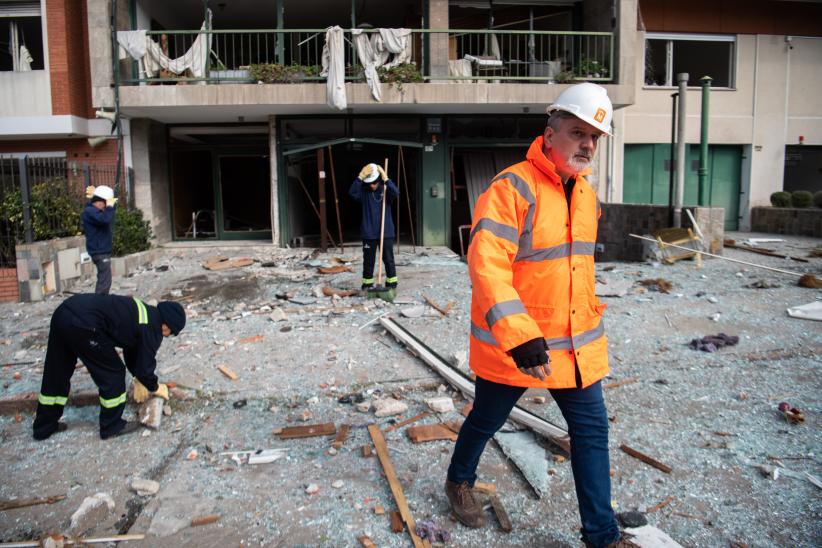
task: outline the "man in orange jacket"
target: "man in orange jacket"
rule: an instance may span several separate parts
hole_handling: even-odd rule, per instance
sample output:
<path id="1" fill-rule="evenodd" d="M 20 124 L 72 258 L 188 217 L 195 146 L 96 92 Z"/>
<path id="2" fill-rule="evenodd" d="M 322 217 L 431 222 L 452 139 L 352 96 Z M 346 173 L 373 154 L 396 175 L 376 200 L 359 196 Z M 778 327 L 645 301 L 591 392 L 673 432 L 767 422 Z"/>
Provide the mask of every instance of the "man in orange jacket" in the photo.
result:
<path id="1" fill-rule="evenodd" d="M 525 160 L 502 171 L 477 201 L 467 260 L 472 284 L 470 364 L 477 377 L 474 406 L 462 427 L 449 466 L 445 490 L 457 518 L 468 527 L 481 527 L 484 523 L 483 510 L 472 492 L 479 460 L 488 440 L 497 432 L 522 394 L 529 388 L 548 388 L 568 424 L 571 448 L 571 460 L 582 525 L 582 540 L 591 547 L 636 546 L 621 535 L 611 504 L 608 444 L 608 420 L 600 381 L 608 372 L 607 343 L 601 318 L 604 308 L 594 294 L 594 254 L 600 206 L 594 191 L 584 179 L 602 134 L 611 135 L 612 106 L 605 89 L 589 82 L 568 87 L 548 109 L 550 116 L 544 134 L 533 141 Z"/>

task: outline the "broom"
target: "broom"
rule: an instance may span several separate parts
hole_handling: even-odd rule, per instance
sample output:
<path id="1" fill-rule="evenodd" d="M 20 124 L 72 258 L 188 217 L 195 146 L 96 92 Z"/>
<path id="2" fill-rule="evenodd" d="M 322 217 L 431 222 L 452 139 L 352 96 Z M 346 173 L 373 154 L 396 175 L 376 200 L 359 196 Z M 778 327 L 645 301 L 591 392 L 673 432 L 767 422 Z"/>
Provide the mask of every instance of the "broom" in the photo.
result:
<path id="1" fill-rule="evenodd" d="M 378 277 L 376 286 L 368 289 L 367 294 L 367 298 L 372 299 L 381 299 L 389 302 L 393 302 L 395 297 L 395 292 L 394 288 L 387 288 L 382 285 L 382 279 L 384 232 L 386 203 L 387 185 L 384 185 L 383 192 L 381 210 L 381 220 L 380 241 L 377 258 L 378 266 Z M 384 161 L 384 169 L 387 174 L 388 164 L 387 157 Z"/>

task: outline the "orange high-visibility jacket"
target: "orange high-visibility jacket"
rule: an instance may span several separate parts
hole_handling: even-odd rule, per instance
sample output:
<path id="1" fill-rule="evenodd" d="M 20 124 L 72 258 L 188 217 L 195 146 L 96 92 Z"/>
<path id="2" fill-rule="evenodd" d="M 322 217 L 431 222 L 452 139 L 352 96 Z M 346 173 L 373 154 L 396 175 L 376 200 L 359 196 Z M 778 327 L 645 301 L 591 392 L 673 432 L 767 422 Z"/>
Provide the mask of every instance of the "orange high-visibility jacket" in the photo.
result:
<path id="1" fill-rule="evenodd" d="M 593 384 L 608 373 L 607 342 L 601 317 L 605 307 L 595 296 L 594 256 L 599 206 L 595 193 L 583 177 L 577 175 L 569 208 L 560 176 L 542 151 L 543 139 L 540 135 L 532 144 L 524 161 L 509 167 L 495 177 L 490 186 L 477 200 L 468 255 L 469 272 L 472 283 L 470 366 L 477 375 L 487 380 L 513 386 L 555 388 L 576 387 L 575 361 L 579 369 L 583 388 Z M 543 381 L 521 373 L 508 353 L 513 348 L 537 337 L 544 337 L 549 348 L 551 375 Z"/>

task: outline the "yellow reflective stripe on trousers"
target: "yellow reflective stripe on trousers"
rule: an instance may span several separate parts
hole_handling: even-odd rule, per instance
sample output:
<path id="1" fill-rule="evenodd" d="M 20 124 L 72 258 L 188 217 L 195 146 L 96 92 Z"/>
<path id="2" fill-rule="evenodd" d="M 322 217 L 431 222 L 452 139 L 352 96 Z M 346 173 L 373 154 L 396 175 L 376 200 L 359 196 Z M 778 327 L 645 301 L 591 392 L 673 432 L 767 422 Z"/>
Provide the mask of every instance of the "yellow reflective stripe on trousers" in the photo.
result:
<path id="1" fill-rule="evenodd" d="M 101 396 L 99 399 L 101 405 L 105 408 L 113 408 L 123 404 L 126 402 L 126 392 L 114 398 L 110 399 L 106 399 Z"/>
<path id="2" fill-rule="evenodd" d="M 134 300 L 137 306 L 138 312 L 138 324 L 148 324 L 148 317 L 147 310 L 145 304 L 140 300 L 134 297 L 133 301 Z"/>
<path id="3" fill-rule="evenodd" d="M 38 397 L 38 402 L 43 405 L 60 405 L 65 406 L 67 402 L 68 398 L 63 396 L 47 396 L 41 393 L 40 393 Z"/>
<path id="4" fill-rule="evenodd" d="M 398 277 L 394 276 L 396 277 L 388 277 L 386 280 L 387 283 L 397 283 L 398 281 Z"/>

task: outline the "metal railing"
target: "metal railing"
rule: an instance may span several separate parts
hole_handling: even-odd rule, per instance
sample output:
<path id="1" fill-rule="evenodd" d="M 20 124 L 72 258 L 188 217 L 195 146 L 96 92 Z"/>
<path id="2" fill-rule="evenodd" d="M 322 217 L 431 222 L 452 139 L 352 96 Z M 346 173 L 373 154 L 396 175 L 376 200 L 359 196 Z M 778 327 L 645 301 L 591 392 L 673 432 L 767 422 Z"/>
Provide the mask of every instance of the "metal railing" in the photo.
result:
<path id="1" fill-rule="evenodd" d="M 85 204 L 85 188 L 90 185 L 97 186 L 105 184 L 113 188 L 121 206 L 126 207 L 132 202 L 130 189 L 132 185 L 124 183 L 116 184 L 116 167 L 112 165 L 83 163 L 55 157 L 20 157 L 0 156 L 0 267 L 16 266 L 16 244 L 73 236 L 81 233 L 80 215 Z M 121 176 L 121 181 L 128 180 Z"/>
<path id="2" fill-rule="evenodd" d="M 604 32 L 585 32 L 455 29 L 415 29 L 410 36 L 410 61 L 425 80 L 568 82 L 576 80 L 609 82 L 613 80 L 614 54 L 613 34 Z M 201 33 L 211 38 L 211 46 L 203 77 L 194 78 L 189 70 L 180 76 L 164 71 L 150 78 L 143 73 L 120 78 L 120 84 L 175 83 L 183 82 L 230 83 L 256 82 L 281 83 L 321 81 L 320 72 L 325 35 L 325 29 L 266 29 L 250 30 L 237 29 L 233 30 L 194 30 L 150 31 L 146 34 L 158 44 L 165 55 L 172 59 L 184 57 Z M 364 78 L 350 30 L 344 30 L 346 80 L 359 82 Z M 446 58 L 445 47 L 450 68 L 449 74 L 432 74 L 425 52 L 431 57 Z"/>

